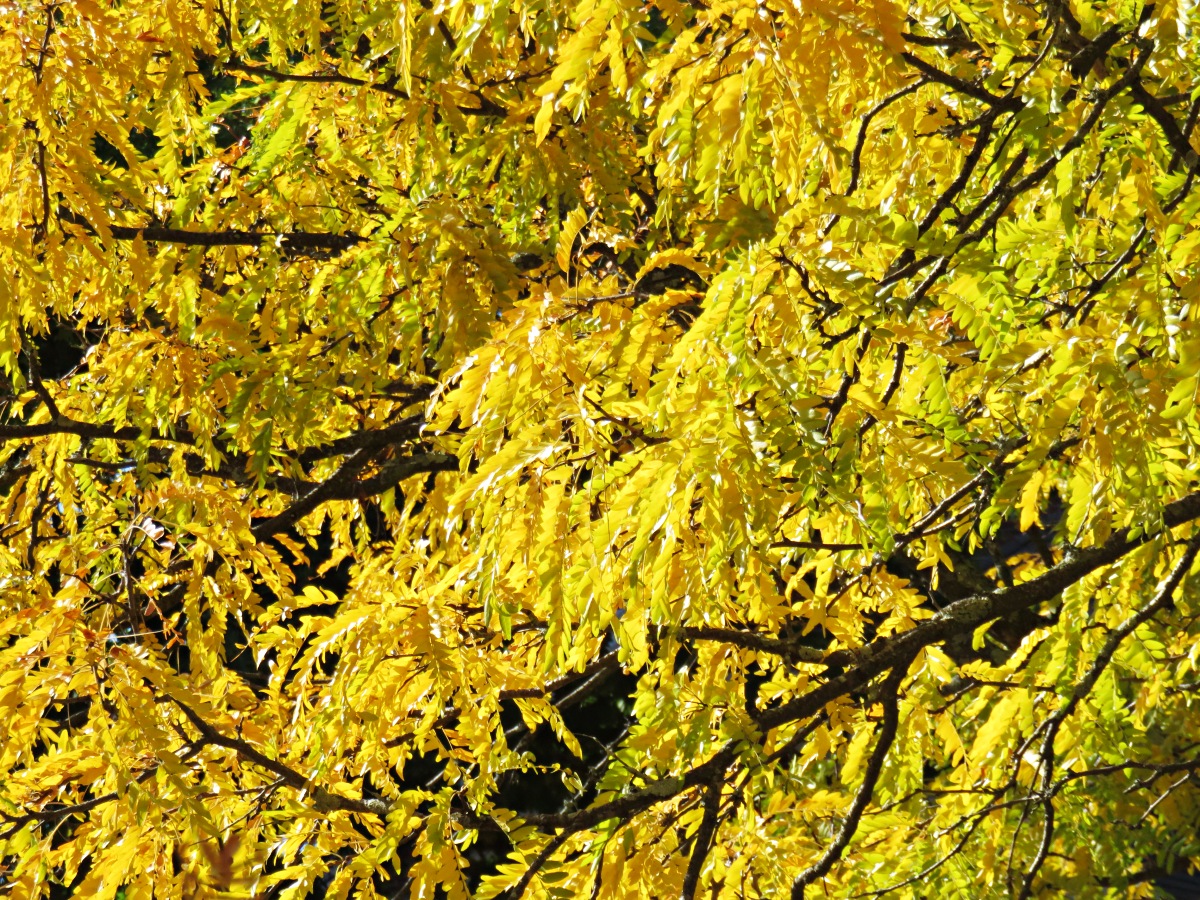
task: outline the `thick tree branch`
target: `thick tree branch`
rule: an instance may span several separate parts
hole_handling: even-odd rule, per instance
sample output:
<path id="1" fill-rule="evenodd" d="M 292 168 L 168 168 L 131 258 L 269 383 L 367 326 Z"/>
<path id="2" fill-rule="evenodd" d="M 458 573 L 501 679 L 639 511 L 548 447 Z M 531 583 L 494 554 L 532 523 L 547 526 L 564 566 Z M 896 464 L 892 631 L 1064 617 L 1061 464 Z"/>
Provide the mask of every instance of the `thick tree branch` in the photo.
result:
<path id="1" fill-rule="evenodd" d="M 677 633 L 681 639 L 719 642 L 772 654 L 794 661 L 813 663 L 822 663 L 826 654 L 818 649 L 800 646 L 793 642 L 750 631 L 708 626 L 688 626 L 679 629 Z"/>
<path id="2" fill-rule="evenodd" d="M 305 494 L 276 515 L 258 522 L 250 530 L 258 538 L 285 532 L 323 503 L 339 500 L 350 500 L 378 494 L 395 487 L 400 481 L 417 474 L 451 471 L 458 469 L 457 457 L 440 453 L 429 453 L 416 456 L 397 457 L 386 464 L 378 475 L 358 481 L 355 477 L 370 461 L 370 453 L 365 447 L 350 453 L 339 469 L 324 482 L 313 484 Z"/>
<path id="3" fill-rule="evenodd" d="M 757 715 L 757 725 L 765 729 L 808 718 L 820 711 L 827 702 L 862 689 L 874 678 L 902 663 L 924 647 L 941 643 L 954 635 L 966 633 L 989 621 L 1012 614 L 1050 600 L 1091 572 L 1117 561 L 1156 535 L 1143 532 L 1134 538 L 1129 527 L 1114 532 L 1102 545 L 1079 550 L 1042 575 L 1014 586 L 968 597 L 954 602 L 909 631 L 876 640 L 862 649 L 837 654 L 837 662 L 845 661 L 851 666 L 847 671 L 787 703 Z M 1200 492 L 1195 492 L 1167 505 L 1163 513 L 1163 529 L 1168 530 L 1200 517 Z M 825 662 L 830 663 L 835 659 L 832 654 Z"/>
<path id="4" fill-rule="evenodd" d="M 687 789 L 707 784 L 719 777 L 737 758 L 736 748 L 729 746 L 680 776 L 659 780 L 643 788 L 602 804 L 574 812 L 542 814 L 526 814 L 521 817 L 526 823 L 542 829 L 563 828 L 576 832 L 593 827 L 611 819 L 631 816 L 678 795 Z"/>
<path id="5" fill-rule="evenodd" d="M 268 242 L 289 253 L 301 255 L 317 253 L 343 252 L 365 241 L 364 237 L 351 234 L 317 233 L 296 231 L 284 232 L 228 230 L 214 231 L 197 231 L 157 226 L 128 226 L 107 224 L 101 229 L 71 211 L 60 210 L 58 216 L 60 222 L 76 226 L 91 234 L 101 233 L 106 230 L 114 239 L 123 241 L 134 240 L 139 237 L 150 243 L 164 243 L 202 247 L 223 247 L 240 246 L 257 248 Z"/>
<path id="6" fill-rule="evenodd" d="M 459 457 L 450 454 L 430 452 L 411 456 L 395 456 L 384 464 L 376 475 L 349 484 L 344 492 L 329 499 L 356 499 L 360 497 L 376 495 L 391 489 L 404 480 L 418 474 L 426 474 L 438 472 L 459 471 Z"/>
<path id="7" fill-rule="evenodd" d="M 1172 170 L 1182 160 L 1187 171 L 1196 171 L 1200 166 L 1200 158 L 1190 144 L 1188 137 L 1171 114 L 1163 105 L 1161 101 L 1147 90 L 1140 77 L 1134 77 L 1130 84 L 1130 92 L 1133 97 L 1146 111 L 1159 127 L 1173 152 L 1171 163 Z"/>

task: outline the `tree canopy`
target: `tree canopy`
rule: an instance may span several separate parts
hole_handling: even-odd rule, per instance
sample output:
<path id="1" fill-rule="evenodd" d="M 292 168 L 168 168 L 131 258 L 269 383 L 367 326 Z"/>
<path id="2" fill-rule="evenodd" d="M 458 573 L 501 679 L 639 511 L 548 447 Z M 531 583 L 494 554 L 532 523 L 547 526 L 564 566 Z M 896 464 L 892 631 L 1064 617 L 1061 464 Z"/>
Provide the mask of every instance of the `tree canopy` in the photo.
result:
<path id="1" fill-rule="evenodd" d="M 1120 0 L 478 0 L 0 0 L 0 894 L 18 897 L 694 898 L 1151 896 L 1153 878 L 1200 860 L 1200 423 L 1194 406 L 1200 374 L 1200 164 L 1193 135 L 1200 109 L 1200 13 L 1193 2 Z"/>

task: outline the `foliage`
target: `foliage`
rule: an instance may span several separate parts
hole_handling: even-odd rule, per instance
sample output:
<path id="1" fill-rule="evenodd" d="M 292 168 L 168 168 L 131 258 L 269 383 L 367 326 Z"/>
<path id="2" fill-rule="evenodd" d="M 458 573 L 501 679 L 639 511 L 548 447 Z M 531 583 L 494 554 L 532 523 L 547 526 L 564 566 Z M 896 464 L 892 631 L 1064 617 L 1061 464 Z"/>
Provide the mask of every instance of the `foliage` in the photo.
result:
<path id="1" fill-rule="evenodd" d="M 1200 108 L 1196 5 L 1085 0 L 712 0 L 363 3 L 358 0 L 0 0 L 0 800 L 0 893 L 20 897 L 761 897 L 1148 896 L 1155 873 L 1199 859 L 1200 608 L 1197 587 L 1200 170 L 1192 134 Z"/>

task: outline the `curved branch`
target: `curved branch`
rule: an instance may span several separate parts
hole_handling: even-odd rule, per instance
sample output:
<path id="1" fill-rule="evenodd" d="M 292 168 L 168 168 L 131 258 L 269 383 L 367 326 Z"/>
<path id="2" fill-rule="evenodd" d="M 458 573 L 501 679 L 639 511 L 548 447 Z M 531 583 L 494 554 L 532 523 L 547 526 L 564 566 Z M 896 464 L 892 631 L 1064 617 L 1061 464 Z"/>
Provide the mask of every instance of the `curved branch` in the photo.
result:
<path id="1" fill-rule="evenodd" d="M 902 54 L 902 59 L 920 72 L 930 81 L 936 82 L 982 102 L 998 110 L 1017 111 L 1025 106 L 1020 99 L 993 94 L 984 88 L 941 70 L 912 53 L 907 51 Z"/>
<path id="2" fill-rule="evenodd" d="M 792 900 L 803 900 L 806 887 L 826 875 L 842 854 L 857 830 L 863 814 L 872 798 L 887 755 L 895 740 L 899 721 L 899 703 L 898 690 L 905 670 L 898 666 L 887 681 L 881 700 L 883 707 L 883 716 L 876 745 L 866 768 L 863 781 L 855 795 L 850 807 L 835 838 L 818 861 L 803 871 L 794 881 L 791 893 Z"/>
<path id="3" fill-rule="evenodd" d="M 607 802 L 585 809 L 567 813 L 527 814 L 520 816 L 525 823 L 541 829 L 564 828 L 574 833 L 612 819 L 628 817 L 674 797 L 690 788 L 705 785 L 717 778 L 737 759 L 736 747 L 731 744 L 706 761 L 692 768 L 682 775 L 653 782 L 645 787 Z"/>
<path id="4" fill-rule="evenodd" d="M 1153 598 L 1111 632 L 1103 647 L 1084 675 L 1075 685 L 1068 700 L 1048 718 L 1040 752 L 1042 773 L 1044 821 L 1042 837 L 1037 853 L 1024 874 L 1018 900 L 1027 900 L 1032 894 L 1034 880 L 1049 853 L 1054 831 L 1055 816 L 1053 783 L 1055 760 L 1054 744 L 1062 725 L 1072 714 L 1081 700 L 1089 694 L 1111 661 L 1121 643 L 1142 624 L 1173 602 L 1174 594 L 1192 566 L 1200 549 L 1200 534 L 1196 534 L 1189 542 L 1183 554 Z"/>
<path id="5" fill-rule="evenodd" d="M 313 795 L 315 809 L 321 812 L 343 811 L 384 816 L 391 810 L 391 803 L 382 799 L 356 799 L 335 795 L 316 785 L 296 770 L 282 762 L 267 756 L 243 739 L 227 737 L 189 706 L 173 696 L 169 698 L 201 734 L 201 745 L 215 745 L 231 750 L 244 760 L 275 775 L 282 784 Z"/>
<path id="6" fill-rule="evenodd" d="M 928 83 L 927 77 L 920 77 L 915 81 L 903 87 L 880 101 L 866 113 L 862 117 L 851 159 L 851 180 L 844 196 L 848 197 L 854 194 L 859 184 L 861 165 L 861 158 L 864 148 L 869 125 L 874 118 L 898 100 L 913 93 Z"/>
<path id="7" fill-rule="evenodd" d="M 1194 172 L 1200 169 L 1200 157 L 1192 147 L 1186 133 L 1159 99 L 1148 91 L 1139 76 L 1132 78 L 1130 86 L 1130 93 L 1159 127 L 1173 152 L 1169 168 L 1173 170 L 1180 161 L 1184 162 L 1187 171 Z"/>
<path id="8" fill-rule="evenodd" d="M 1143 532 L 1134 537 L 1128 527 L 1114 531 L 1104 544 L 1078 551 L 1038 577 L 1014 586 L 970 596 L 954 602 L 909 631 L 877 640 L 857 651 L 842 651 L 825 659 L 829 664 L 845 662 L 852 665 L 846 672 L 780 706 L 757 715 L 756 722 L 760 728 L 767 729 L 813 716 L 829 701 L 864 688 L 872 679 L 904 662 L 921 649 L 969 631 L 991 620 L 1015 613 L 1051 599 L 1093 571 L 1113 563 L 1157 535 Z M 1200 517 L 1200 490 L 1167 505 L 1163 512 L 1163 530 L 1169 530 Z"/>
<path id="9" fill-rule="evenodd" d="M 457 457 L 440 453 L 430 453 L 408 457 L 397 457 L 386 464 L 378 475 L 360 481 L 354 478 L 370 461 L 369 451 L 364 447 L 351 453 L 339 469 L 326 481 L 310 485 L 308 492 L 275 516 L 260 521 L 250 529 L 257 539 L 280 533 L 291 527 L 322 504 L 330 501 L 356 499 L 385 492 L 394 487 L 402 480 L 417 474 L 457 470 L 458 464 Z"/>

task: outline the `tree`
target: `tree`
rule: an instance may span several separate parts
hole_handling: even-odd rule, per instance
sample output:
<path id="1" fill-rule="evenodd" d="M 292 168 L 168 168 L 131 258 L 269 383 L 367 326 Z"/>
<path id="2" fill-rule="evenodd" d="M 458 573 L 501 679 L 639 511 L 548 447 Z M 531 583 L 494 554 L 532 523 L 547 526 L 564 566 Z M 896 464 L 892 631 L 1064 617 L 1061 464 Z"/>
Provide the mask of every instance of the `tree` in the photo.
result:
<path id="1" fill-rule="evenodd" d="M 536 897 L 1149 896 L 1156 875 L 1200 859 L 1200 620 L 1197 380 L 1200 375 L 1197 13 L 1192 3 L 970 0 L 396 3 L 229 0 L 5 0 L 0 6 L 0 512 L 0 893 L 17 897 Z"/>

